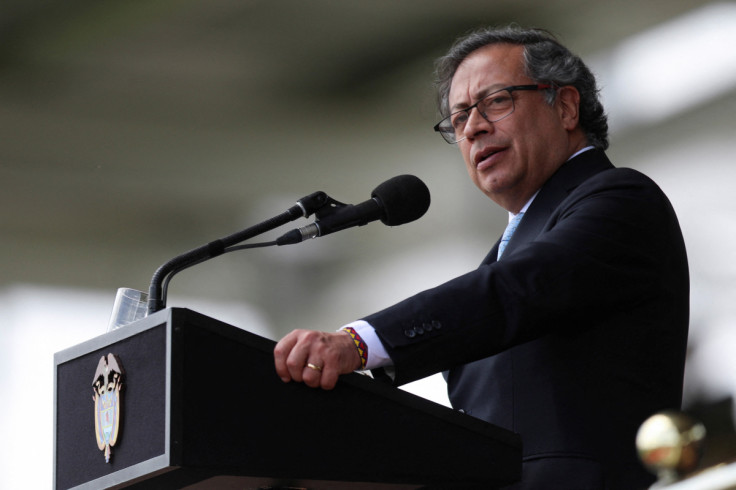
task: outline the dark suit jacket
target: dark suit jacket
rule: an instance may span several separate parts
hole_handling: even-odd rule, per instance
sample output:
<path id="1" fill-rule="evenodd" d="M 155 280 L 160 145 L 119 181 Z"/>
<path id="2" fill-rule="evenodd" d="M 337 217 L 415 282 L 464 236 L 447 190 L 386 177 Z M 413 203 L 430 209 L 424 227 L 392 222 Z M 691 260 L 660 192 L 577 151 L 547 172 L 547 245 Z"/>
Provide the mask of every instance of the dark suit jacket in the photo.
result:
<path id="1" fill-rule="evenodd" d="M 601 150 L 590 150 L 565 163 L 544 185 L 523 218 L 500 261 L 496 261 L 497 243 L 478 269 L 365 318 L 375 328 L 394 363 L 397 385 L 445 370 L 451 402 L 456 409 L 521 434 L 524 446 L 523 488 L 560 489 L 604 488 L 633 490 L 653 482 L 635 457 L 635 433 L 641 423 L 656 411 L 680 407 L 689 315 L 689 283 L 686 253 L 679 225 L 670 203 L 654 182 L 634 169 L 615 169 Z"/>

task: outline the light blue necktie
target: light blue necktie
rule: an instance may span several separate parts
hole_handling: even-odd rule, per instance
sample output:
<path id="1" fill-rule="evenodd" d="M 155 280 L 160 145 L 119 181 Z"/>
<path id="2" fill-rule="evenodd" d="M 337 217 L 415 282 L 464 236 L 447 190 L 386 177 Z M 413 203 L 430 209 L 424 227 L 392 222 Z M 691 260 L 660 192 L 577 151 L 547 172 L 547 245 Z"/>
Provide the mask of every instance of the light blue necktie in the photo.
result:
<path id="1" fill-rule="evenodd" d="M 509 222 L 502 236 L 501 241 L 499 244 L 498 251 L 497 260 L 500 259 L 507 245 L 516 229 L 524 214 L 523 212 L 513 217 Z"/>

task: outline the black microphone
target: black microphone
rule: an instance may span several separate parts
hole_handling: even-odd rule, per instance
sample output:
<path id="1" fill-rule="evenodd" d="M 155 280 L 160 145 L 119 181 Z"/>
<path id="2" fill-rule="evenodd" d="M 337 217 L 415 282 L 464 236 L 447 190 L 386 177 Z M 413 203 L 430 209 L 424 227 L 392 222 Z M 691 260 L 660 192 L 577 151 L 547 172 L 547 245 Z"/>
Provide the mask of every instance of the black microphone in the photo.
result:
<path id="1" fill-rule="evenodd" d="M 325 206 L 315 213 L 318 219 L 313 223 L 290 231 L 275 240 L 277 245 L 282 245 L 298 243 L 306 239 L 314 238 L 355 226 L 362 226 L 368 223 L 379 219 L 388 226 L 398 226 L 416 220 L 425 214 L 430 204 L 430 194 L 426 185 L 418 178 L 412 175 L 401 175 L 386 181 L 375 188 L 371 194 L 371 199 L 355 205 L 347 205 L 334 201 L 329 206 Z"/>

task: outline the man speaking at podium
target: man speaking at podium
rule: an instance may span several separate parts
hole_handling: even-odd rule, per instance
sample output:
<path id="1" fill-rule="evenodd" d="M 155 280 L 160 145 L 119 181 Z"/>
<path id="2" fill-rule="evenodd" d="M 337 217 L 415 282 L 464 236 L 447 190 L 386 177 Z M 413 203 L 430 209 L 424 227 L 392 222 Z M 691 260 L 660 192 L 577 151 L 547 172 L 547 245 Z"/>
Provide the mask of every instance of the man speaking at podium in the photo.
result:
<path id="1" fill-rule="evenodd" d="M 509 212 L 510 226 L 477 269 L 331 333 L 295 330 L 279 342 L 274 353 L 277 374 L 283 379 L 330 390 L 340 375 L 358 369 L 383 369 L 397 386 L 444 370 L 452 407 L 520 434 L 523 442 L 522 482 L 513 489 L 643 489 L 653 480 L 635 458 L 635 434 L 639 425 L 656 411 L 680 407 L 689 315 L 689 285 L 687 259 L 681 231 L 670 203 L 655 183 L 637 171 L 612 166 L 604 152 L 608 145 L 607 122 L 593 75 L 582 61 L 544 31 L 513 28 L 479 30 L 458 41 L 438 63 L 438 92 L 442 118 L 435 128 L 447 142 L 458 146 L 473 182 L 486 196 Z"/>

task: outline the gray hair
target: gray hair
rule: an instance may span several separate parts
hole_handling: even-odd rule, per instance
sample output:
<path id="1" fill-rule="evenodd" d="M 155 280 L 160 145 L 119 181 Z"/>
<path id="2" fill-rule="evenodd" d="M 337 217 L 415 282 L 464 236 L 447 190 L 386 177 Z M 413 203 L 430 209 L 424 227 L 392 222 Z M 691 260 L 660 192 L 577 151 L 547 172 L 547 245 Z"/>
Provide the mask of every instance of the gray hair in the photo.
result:
<path id="1" fill-rule="evenodd" d="M 473 52 L 488 45 L 501 44 L 511 44 L 524 46 L 524 59 L 526 75 L 537 83 L 549 83 L 555 86 L 574 86 L 580 94 L 579 123 L 586 135 L 589 144 L 604 150 L 608 147 L 608 129 L 607 116 L 599 99 L 599 91 L 594 75 L 581 59 L 557 41 L 551 33 L 540 29 L 526 29 L 514 26 L 502 28 L 484 28 L 476 30 L 456 41 L 447 54 L 436 61 L 436 83 L 439 109 L 443 118 L 449 115 L 449 94 L 453 76 L 463 60 Z M 556 96 L 556 90 L 548 90 L 546 97 L 549 104 L 553 103 Z"/>

